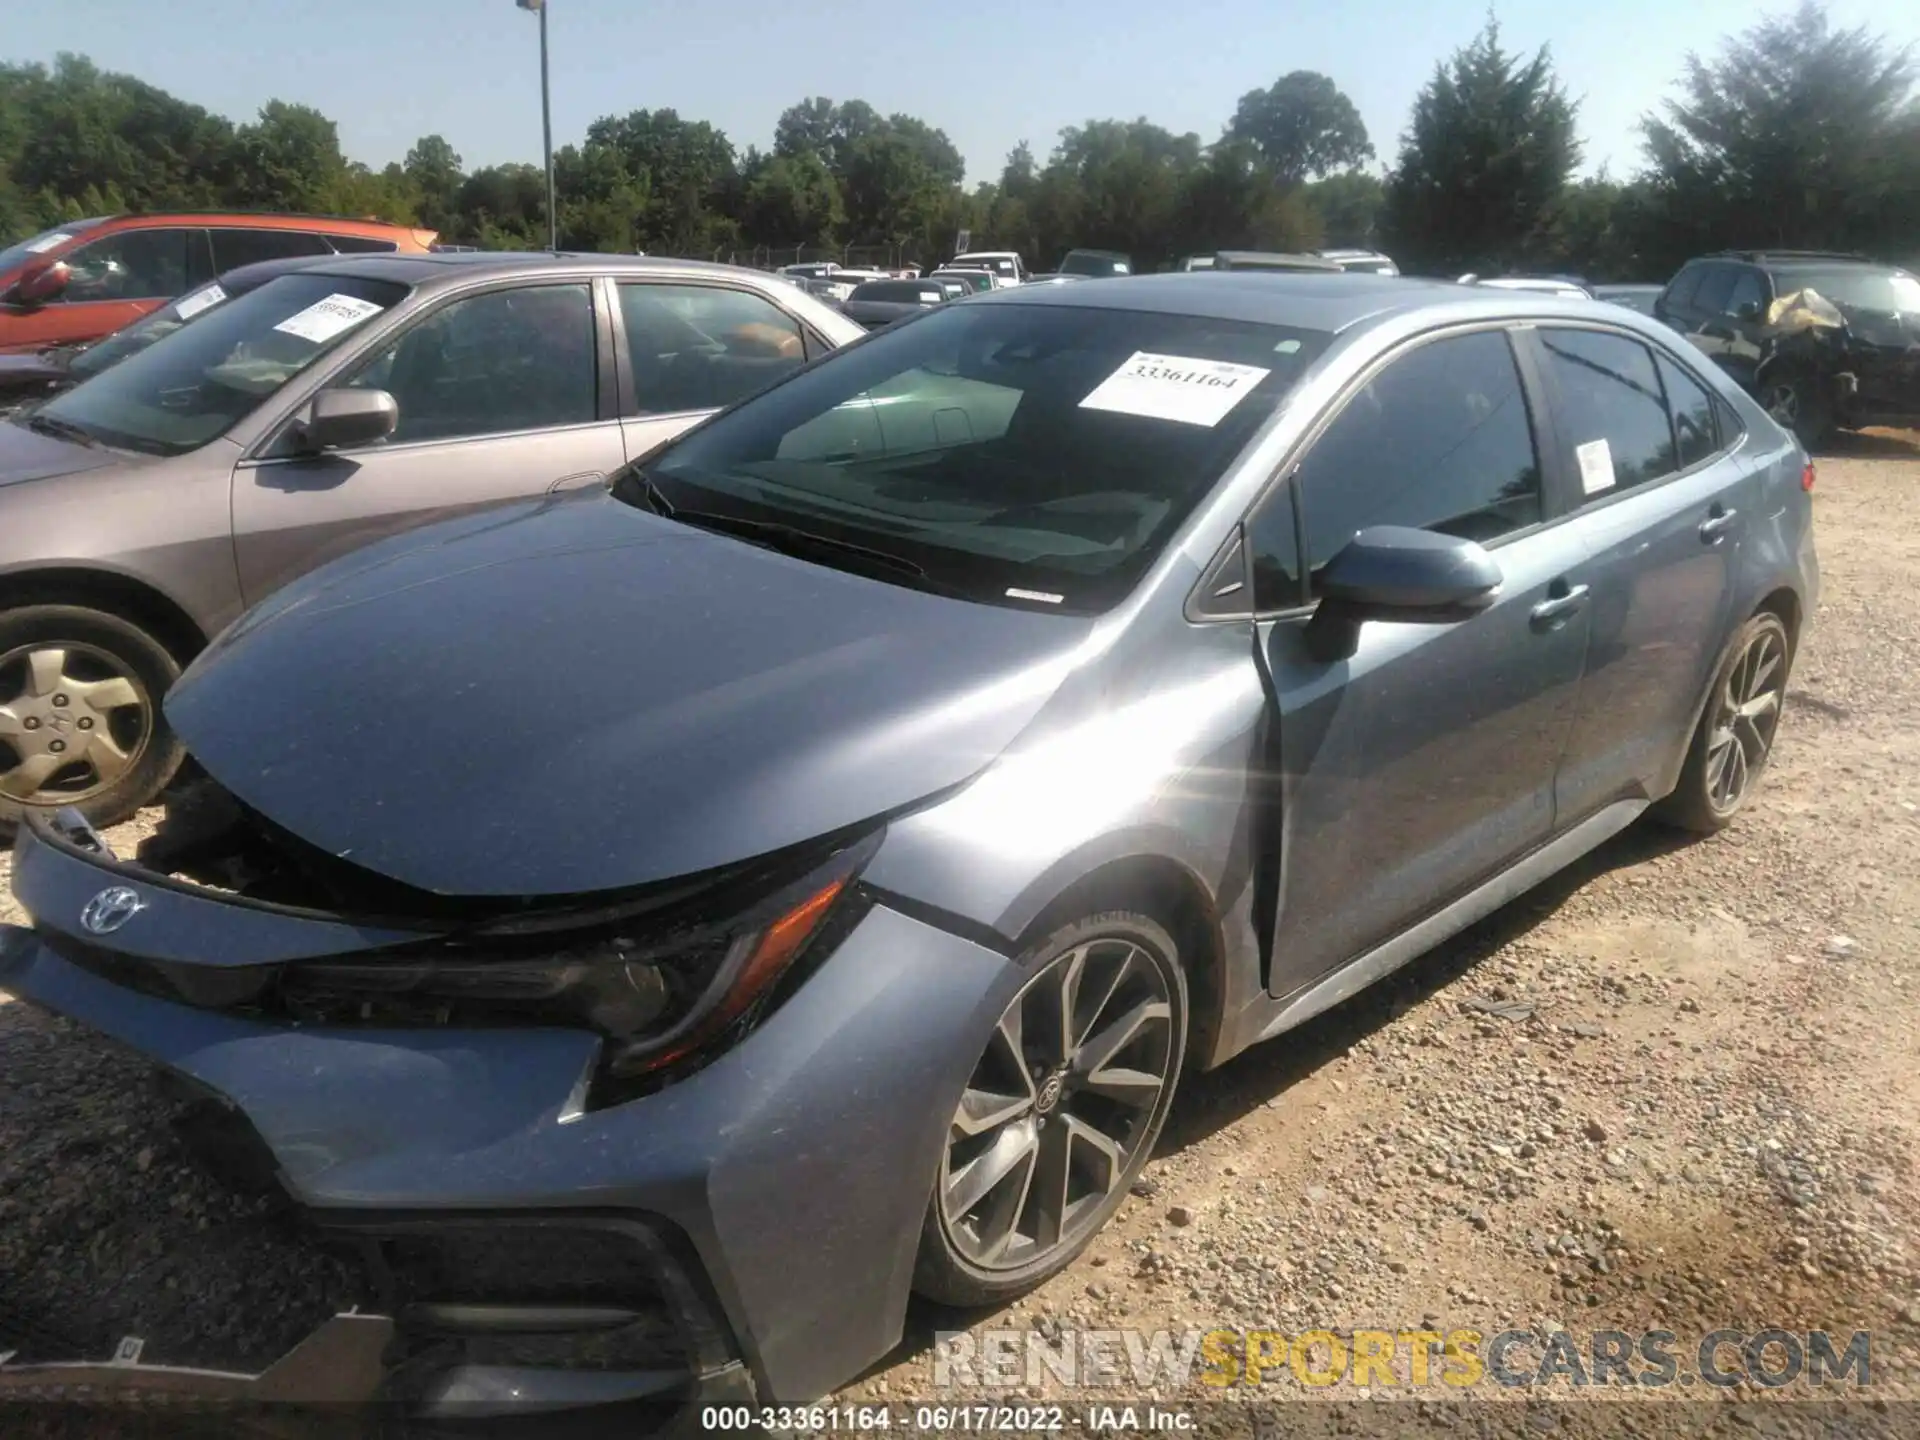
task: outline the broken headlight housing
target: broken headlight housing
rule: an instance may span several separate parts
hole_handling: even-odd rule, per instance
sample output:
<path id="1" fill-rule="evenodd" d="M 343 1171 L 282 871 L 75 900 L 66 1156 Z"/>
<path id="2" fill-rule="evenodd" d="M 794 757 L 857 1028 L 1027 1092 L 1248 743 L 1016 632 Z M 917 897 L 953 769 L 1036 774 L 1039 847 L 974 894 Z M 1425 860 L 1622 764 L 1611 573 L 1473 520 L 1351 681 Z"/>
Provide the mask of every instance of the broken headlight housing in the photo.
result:
<path id="1" fill-rule="evenodd" d="M 539 1023 L 591 1028 L 606 1039 L 605 1073 L 612 1079 L 630 1079 L 670 1068 L 709 1046 L 755 1014 L 829 926 L 829 918 L 846 913 L 857 876 L 880 842 L 876 832 L 721 918 L 713 918 L 714 896 L 702 896 L 701 918 L 687 918 L 685 905 L 672 907 L 678 916 L 619 914 L 619 908 L 518 921 L 427 948 L 288 964 L 278 975 L 278 1001 L 289 1015 L 316 1023 L 456 1024 Z"/>

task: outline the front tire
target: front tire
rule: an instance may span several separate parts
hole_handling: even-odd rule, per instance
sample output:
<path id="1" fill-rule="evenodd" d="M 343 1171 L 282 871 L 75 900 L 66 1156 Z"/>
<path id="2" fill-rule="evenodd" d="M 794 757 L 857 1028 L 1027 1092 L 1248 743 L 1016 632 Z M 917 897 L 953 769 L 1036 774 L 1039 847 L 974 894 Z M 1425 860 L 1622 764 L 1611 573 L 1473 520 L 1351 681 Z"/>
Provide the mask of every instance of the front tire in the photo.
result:
<path id="1" fill-rule="evenodd" d="M 1792 655 L 1787 628 L 1777 615 L 1764 611 L 1751 617 L 1736 634 L 1716 675 L 1674 792 L 1662 802 L 1656 814 L 1670 824 L 1705 835 L 1727 827 L 1750 799 L 1770 758 L 1785 697 Z"/>
<path id="2" fill-rule="evenodd" d="M 1792 370 L 1769 376 L 1760 389 L 1760 402 L 1775 421 L 1792 434 L 1809 453 L 1826 444 L 1836 429 L 1833 405 L 1825 387 L 1809 371 Z"/>
<path id="3" fill-rule="evenodd" d="M 1177 945 L 1163 926 L 1143 915 L 1117 911 L 1091 915 L 1053 932 L 1022 957 L 1031 974 L 989 1035 L 951 1122 L 923 1229 L 914 1288 L 929 1299 L 957 1307 L 996 1303 L 1031 1289 L 1067 1267 L 1114 1214 L 1149 1158 L 1171 1104 L 1185 1052 L 1187 993 Z"/>
<path id="4" fill-rule="evenodd" d="M 181 672 L 178 662 L 153 636 L 119 616 L 79 605 L 36 605 L 0 613 L 0 838 L 8 837 L 26 813 L 75 806 L 93 825 L 108 826 L 127 818 L 161 790 L 181 764 L 182 748 L 166 724 L 160 702 Z"/>

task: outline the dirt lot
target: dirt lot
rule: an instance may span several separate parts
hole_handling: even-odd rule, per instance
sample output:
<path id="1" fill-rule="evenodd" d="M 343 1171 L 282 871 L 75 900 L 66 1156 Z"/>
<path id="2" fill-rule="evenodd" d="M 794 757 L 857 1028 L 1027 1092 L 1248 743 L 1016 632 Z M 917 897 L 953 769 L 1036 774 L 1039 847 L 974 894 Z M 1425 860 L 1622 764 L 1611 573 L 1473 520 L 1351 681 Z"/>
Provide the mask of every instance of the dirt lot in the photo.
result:
<path id="1" fill-rule="evenodd" d="M 1920 437 L 1858 436 L 1822 463 L 1816 498 L 1826 593 L 1796 668 L 1775 763 L 1754 809 L 1727 835 L 1692 845 L 1646 825 L 1358 1000 L 1184 1088 L 1160 1153 L 1118 1221 L 1067 1274 L 1009 1310 L 986 1316 L 914 1311 L 911 1342 L 842 1398 L 924 1399 L 933 1394 L 930 1335 L 944 1328 L 1240 1330 L 1672 1330 L 1684 1364 L 1700 1334 L 1715 1329 L 1872 1330 L 1875 1391 L 1920 1396 L 1920 1104 L 1920 932 L 1920 555 Z M 212 1191 L 187 1164 L 133 1067 L 67 1027 L 0 1003 L 0 1313 L 99 1345 L 132 1330 L 254 1364 L 282 1344 L 296 1299 L 317 1304 L 337 1279 L 324 1263 L 286 1242 L 270 1214 Z M 1197 1383 L 1162 1398 L 1218 1398 Z M 1304 1393 L 1282 1370 L 1273 1398 Z"/>

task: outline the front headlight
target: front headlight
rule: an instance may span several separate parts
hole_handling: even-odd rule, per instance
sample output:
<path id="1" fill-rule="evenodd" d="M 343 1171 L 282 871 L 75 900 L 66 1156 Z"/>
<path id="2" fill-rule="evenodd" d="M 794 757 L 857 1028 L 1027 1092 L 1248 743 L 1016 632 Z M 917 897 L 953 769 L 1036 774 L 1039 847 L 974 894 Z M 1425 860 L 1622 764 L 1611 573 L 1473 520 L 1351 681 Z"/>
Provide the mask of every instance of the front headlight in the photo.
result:
<path id="1" fill-rule="evenodd" d="M 491 940 L 372 957 L 292 963 L 278 978 L 279 999 L 289 1014 L 319 1023 L 454 1024 L 544 1023 L 593 1028 L 607 1039 L 606 1071 L 613 1078 L 630 1078 L 675 1064 L 724 1035 L 760 1005 L 848 897 L 854 880 L 879 843 L 877 834 L 837 852 L 828 860 L 726 918 L 670 921 L 665 927 L 586 916 L 571 931 L 542 940 L 521 938 L 509 948 Z"/>

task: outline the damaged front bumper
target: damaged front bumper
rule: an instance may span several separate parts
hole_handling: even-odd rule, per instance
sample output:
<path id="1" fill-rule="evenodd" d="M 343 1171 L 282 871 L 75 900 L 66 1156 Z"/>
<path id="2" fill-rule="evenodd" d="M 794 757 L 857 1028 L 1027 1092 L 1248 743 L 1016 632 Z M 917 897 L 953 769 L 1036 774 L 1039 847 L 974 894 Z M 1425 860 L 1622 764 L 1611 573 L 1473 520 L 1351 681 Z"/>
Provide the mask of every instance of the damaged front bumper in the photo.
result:
<path id="1" fill-rule="evenodd" d="M 1005 957 L 875 902 L 799 989 L 731 1050 L 661 1091 L 601 1109 L 582 1104 L 601 1044 L 593 1033 L 552 1028 L 396 1028 L 294 1025 L 187 1002 L 135 981 L 141 966 L 240 965 L 323 947 L 313 918 L 223 903 L 216 893 L 158 878 L 61 837 L 23 830 L 15 851 L 14 889 L 38 932 L 0 926 L 0 989 L 86 1025 L 156 1063 L 210 1112 L 210 1162 L 236 1182 L 274 1184 L 323 1232 L 366 1256 L 370 1298 L 359 1314 L 333 1317 L 282 1361 L 256 1377 L 110 1363 L 64 1373 L 49 1365 L 0 1368 L 0 1396 L 34 1384 L 187 1387 L 238 1398 L 289 1398 L 290 1379 L 314 1376 L 310 1346 L 345 1355 L 299 1400 L 395 1400 L 429 1411 L 522 1410 L 757 1394 L 762 1400 L 812 1400 L 844 1382 L 898 1343 L 919 1233 L 946 1126 L 985 1032 L 1019 978 Z M 106 890 L 132 890 L 133 916 L 113 933 L 114 965 L 89 961 L 81 916 Z M 369 1354 L 378 1350 L 380 1375 L 368 1394 Z"/>

